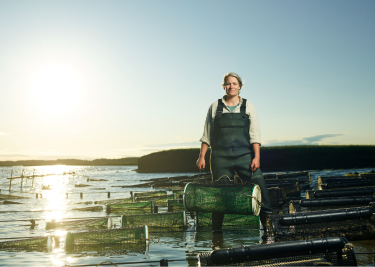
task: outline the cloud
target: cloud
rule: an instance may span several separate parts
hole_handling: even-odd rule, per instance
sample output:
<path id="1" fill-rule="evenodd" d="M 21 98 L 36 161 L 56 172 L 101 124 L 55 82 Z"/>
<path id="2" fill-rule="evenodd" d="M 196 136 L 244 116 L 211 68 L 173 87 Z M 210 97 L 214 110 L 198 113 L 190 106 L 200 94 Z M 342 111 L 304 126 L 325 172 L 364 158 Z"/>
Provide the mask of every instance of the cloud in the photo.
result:
<path id="1" fill-rule="evenodd" d="M 305 137 L 301 139 L 287 140 L 268 140 L 264 142 L 265 145 L 270 146 L 281 146 L 300 145 L 318 145 L 318 142 L 321 142 L 323 139 L 341 136 L 344 134 L 326 134 L 324 135 L 318 135 L 309 137 Z M 332 144 L 337 144 L 337 142 L 329 142 Z"/>
<path id="2" fill-rule="evenodd" d="M 312 144 L 312 143 L 321 141 L 321 140 L 326 138 L 333 137 L 341 136 L 344 134 L 327 134 L 323 135 L 318 135 L 310 137 L 303 138 L 303 140 L 304 140 Z"/>
<path id="3" fill-rule="evenodd" d="M 8 134 L 4 132 L 0 132 L 0 135 L 6 135 Z"/>

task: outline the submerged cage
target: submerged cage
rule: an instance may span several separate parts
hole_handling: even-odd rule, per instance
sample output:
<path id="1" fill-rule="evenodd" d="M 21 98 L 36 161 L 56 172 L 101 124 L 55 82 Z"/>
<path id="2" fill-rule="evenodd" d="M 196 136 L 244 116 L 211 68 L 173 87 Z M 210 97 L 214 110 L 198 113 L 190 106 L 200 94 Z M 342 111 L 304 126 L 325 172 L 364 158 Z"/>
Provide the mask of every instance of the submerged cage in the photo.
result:
<path id="1" fill-rule="evenodd" d="M 134 244 L 141 243 L 148 239 L 148 226 L 138 226 L 140 227 L 123 228 L 108 230 L 87 231 L 74 233 L 68 232 L 66 236 L 66 240 L 65 245 L 67 252 L 77 247 L 81 247 L 85 246 L 90 247 L 99 247 L 110 245 L 115 245 Z"/>
<path id="2" fill-rule="evenodd" d="M 144 192 L 136 192 L 132 193 L 133 200 L 135 203 L 135 198 L 138 197 L 144 197 L 159 196 L 163 196 L 167 195 L 167 191 L 148 191 Z"/>
<path id="3" fill-rule="evenodd" d="M 220 266 L 224 265 L 249 266 L 357 266 L 356 258 L 353 250 L 353 246 L 348 242 L 346 238 L 334 237 L 329 238 L 317 239 L 303 241 L 299 241 L 252 246 L 246 246 L 237 248 L 217 250 L 207 253 L 198 254 L 199 266 Z"/>
<path id="4" fill-rule="evenodd" d="M 331 237 L 336 236 L 345 237 L 349 240 L 360 240 L 371 239 L 375 237 L 374 214 L 375 209 L 372 204 L 368 207 L 353 208 L 303 212 L 288 214 L 271 215 L 267 218 L 266 227 L 268 235 L 276 242 L 284 241 L 303 240 L 316 238 Z"/>
<path id="5" fill-rule="evenodd" d="M 34 251 L 38 251 L 40 252 L 47 251 L 49 247 L 52 247 L 52 236 L 46 236 L 42 237 L 38 237 L 25 239 L 0 242 L 0 249 L 5 250 L 13 250 L 20 251 L 18 250 Z"/>
<path id="6" fill-rule="evenodd" d="M 254 184 L 244 185 L 236 185 L 205 183 L 188 183 L 185 188 L 183 197 L 185 209 L 188 211 L 206 212 L 215 212 L 229 214 L 243 214 L 258 215 L 260 211 L 261 193 L 259 186 Z"/>
<path id="7" fill-rule="evenodd" d="M 307 208 L 307 210 L 316 210 L 329 209 L 346 208 L 351 207 L 368 206 L 371 202 L 375 201 L 375 198 L 371 196 L 360 196 L 356 197 L 352 197 L 330 198 L 324 198 L 308 199 L 304 199 L 300 200 L 298 204 L 302 207 Z"/>
<path id="8" fill-rule="evenodd" d="M 78 230 L 82 229 L 91 228 L 99 229 L 108 228 L 108 229 L 112 228 L 112 219 L 110 218 L 93 218 L 85 219 L 83 218 L 79 220 L 72 220 L 56 222 L 54 222 L 56 221 L 46 222 L 46 230 L 54 229 L 67 230 Z"/>
<path id="9" fill-rule="evenodd" d="M 278 187 L 282 189 L 283 198 L 285 199 L 289 197 L 299 197 L 300 195 L 300 184 L 297 180 L 297 182 L 291 182 L 280 180 L 282 181 L 276 180 L 273 183 L 273 181 L 266 180 L 267 189 L 269 187 Z"/>
<path id="10" fill-rule="evenodd" d="M 153 213 L 154 211 L 154 201 L 150 201 L 148 202 L 143 202 L 129 203 L 115 204 L 107 205 L 107 206 L 106 210 L 108 214 L 111 213 L 137 213 L 135 214 L 144 213 Z"/>
<path id="11" fill-rule="evenodd" d="M 167 200 L 171 199 L 175 199 L 175 195 L 174 194 L 171 194 L 167 195 L 151 196 L 139 197 L 135 197 L 135 202 L 146 202 L 153 201 L 154 203 L 154 205 L 161 206 L 167 206 Z"/>
<path id="12" fill-rule="evenodd" d="M 373 187 L 358 187 L 360 188 L 340 189 L 322 190 L 312 191 L 312 190 L 306 192 L 306 199 L 321 198 L 341 197 L 362 196 L 374 196 L 375 190 Z"/>
<path id="13" fill-rule="evenodd" d="M 167 204 L 168 212 L 178 211 L 182 211 L 186 209 L 185 208 L 183 203 L 183 199 L 179 199 L 175 200 L 167 200 Z"/>
<path id="14" fill-rule="evenodd" d="M 281 188 L 277 187 L 267 187 L 268 193 L 268 195 L 271 201 L 271 206 L 274 207 L 279 207 L 283 205 L 284 201 L 283 193 Z"/>
<path id="15" fill-rule="evenodd" d="M 144 224 L 148 225 L 151 228 L 181 228 L 186 227 L 187 223 L 185 210 L 180 212 L 159 213 L 153 214 L 129 215 L 123 215 L 121 218 L 121 223 L 122 227 L 131 227 Z"/>
<path id="16" fill-rule="evenodd" d="M 250 228 L 259 229 L 260 227 L 260 223 L 259 216 L 246 215 L 234 214 L 225 214 L 223 222 L 223 229 L 232 227 L 241 228 L 245 227 L 246 228 Z M 195 224 L 197 228 L 202 227 L 211 227 L 212 225 L 212 213 L 210 213 L 196 212 L 195 217 Z"/>

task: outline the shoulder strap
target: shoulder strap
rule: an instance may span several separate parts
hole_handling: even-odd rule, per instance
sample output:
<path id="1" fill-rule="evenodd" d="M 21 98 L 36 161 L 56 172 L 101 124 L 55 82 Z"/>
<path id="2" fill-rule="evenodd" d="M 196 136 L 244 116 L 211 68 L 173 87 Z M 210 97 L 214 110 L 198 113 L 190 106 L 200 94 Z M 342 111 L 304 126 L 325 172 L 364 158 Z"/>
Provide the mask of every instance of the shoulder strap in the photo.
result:
<path id="1" fill-rule="evenodd" d="M 218 103 L 218 104 L 216 112 L 215 118 L 219 118 L 217 119 L 221 118 L 223 111 L 224 105 L 221 98 L 220 100 L 219 98 Z"/>
<path id="2" fill-rule="evenodd" d="M 241 104 L 240 111 L 242 119 L 245 119 L 246 117 L 246 101 L 248 100 L 244 99 L 243 98 L 242 106 Z"/>

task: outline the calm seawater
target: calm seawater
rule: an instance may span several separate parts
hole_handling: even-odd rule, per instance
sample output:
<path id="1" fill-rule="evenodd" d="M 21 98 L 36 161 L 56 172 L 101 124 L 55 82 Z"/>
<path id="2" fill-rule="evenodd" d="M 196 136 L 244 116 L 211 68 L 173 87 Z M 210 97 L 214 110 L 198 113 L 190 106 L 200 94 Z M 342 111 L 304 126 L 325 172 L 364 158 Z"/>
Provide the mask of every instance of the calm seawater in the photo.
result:
<path id="1" fill-rule="evenodd" d="M 0 205 L 0 242 L 10 240 L 9 238 L 41 236 L 52 234 L 64 236 L 66 232 L 55 230 L 45 230 L 45 222 L 54 219 L 58 221 L 63 221 L 69 218 L 106 217 L 105 211 L 98 212 L 78 211 L 71 210 L 75 208 L 88 207 L 88 205 L 76 203 L 90 201 L 107 200 L 107 192 L 111 192 L 111 199 L 130 197 L 130 191 L 137 192 L 154 190 L 150 188 L 127 188 L 115 187 L 121 185 L 130 185 L 143 183 L 139 180 L 147 180 L 153 178 L 170 177 L 182 175 L 191 175 L 195 173 L 161 173 L 143 174 L 135 172 L 136 166 L 51 166 L 29 167 L 16 166 L 18 167 L 0 167 L 0 184 L 1 194 L 9 194 L 30 197 L 26 199 L 11 199 L 9 200 L 24 203 L 20 205 Z M 198 253 L 211 251 L 216 248 L 236 247 L 246 245 L 257 245 L 262 243 L 260 231 L 251 231 L 223 232 L 222 238 L 213 239 L 211 232 L 194 232 L 194 227 L 190 226 L 184 231 L 176 233 L 169 232 L 159 233 L 150 233 L 150 237 L 158 237 L 160 241 L 158 243 L 151 241 L 144 251 L 134 250 L 127 250 L 120 253 L 113 253 L 109 251 L 105 253 L 87 252 L 72 254 L 65 252 L 64 244 L 50 252 L 18 252 L 0 251 L 0 266 L 61 266 L 96 265 L 109 260 L 114 263 L 135 262 L 144 262 L 135 265 L 158 265 L 157 261 L 168 258 L 169 266 L 196 266 Z M 52 173 L 61 174 L 65 172 L 75 172 L 75 175 L 57 175 L 35 178 L 33 188 L 30 179 L 25 183 L 24 179 L 22 190 L 20 185 L 21 179 L 13 180 L 11 193 L 9 190 L 9 179 L 12 170 L 14 176 L 37 174 L 48 174 Z M 343 175 L 349 172 L 366 172 L 372 169 L 349 169 L 347 170 L 332 170 L 311 172 L 312 186 L 316 187 L 318 175 Z M 354 242 L 356 246 L 355 252 L 369 252 L 375 244 L 374 240 L 370 241 Z M 28 221 L 19 221 L 34 219 L 38 225 L 32 230 Z M 372 262 L 368 256 L 362 256 L 361 261 L 365 263 Z M 105 179 L 109 181 L 95 181 L 87 182 L 87 178 L 94 179 Z M 51 190 L 42 190 L 42 185 L 49 185 Z M 88 187 L 75 187 L 76 184 L 88 184 Z M 120 218 L 114 218 L 114 223 L 119 226 Z M 42 194 L 42 198 L 36 198 L 36 193 Z M 82 191 L 83 199 L 79 196 Z M 304 197 L 304 191 L 300 194 Z"/>

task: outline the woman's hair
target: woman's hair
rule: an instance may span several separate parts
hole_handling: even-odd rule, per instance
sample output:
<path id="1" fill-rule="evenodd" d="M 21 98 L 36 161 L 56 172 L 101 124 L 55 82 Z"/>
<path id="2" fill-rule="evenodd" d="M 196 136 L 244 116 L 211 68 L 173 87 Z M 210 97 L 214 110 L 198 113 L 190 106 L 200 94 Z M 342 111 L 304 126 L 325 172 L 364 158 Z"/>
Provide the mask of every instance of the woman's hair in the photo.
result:
<path id="1" fill-rule="evenodd" d="M 223 78 L 222 84 L 221 84 L 224 89 L 225 89 L 226 81 L 227 83 L 227 78 L 230 76 L 234 77 L 238 80 L 240 88 L 240 90 L 243 86 L 242 80 L 239 75 L 233 72 L 228 72 L 230 73 L 225 74 Z"/>

